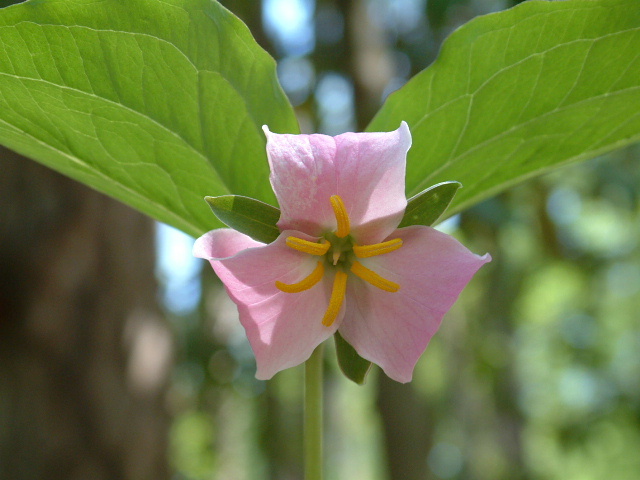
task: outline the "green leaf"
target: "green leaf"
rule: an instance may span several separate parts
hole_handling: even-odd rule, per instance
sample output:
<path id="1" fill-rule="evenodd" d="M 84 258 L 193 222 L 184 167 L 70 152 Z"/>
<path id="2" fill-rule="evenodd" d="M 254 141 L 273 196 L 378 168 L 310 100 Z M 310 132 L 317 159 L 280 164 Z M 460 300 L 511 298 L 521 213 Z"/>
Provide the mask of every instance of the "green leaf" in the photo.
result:
<path id="1" fill-rule="evenodd" d="M 640 2 L 636 0 L 568 0 L 559 2 L 528 1 L 506 11 L 477 18 L 454 32 L 445 43 L 437 61 L 389 98 L 367 130 L 374 131 L 395 130 L 403 119 L 408 122 L 413 135 L 413 145 L 408 155 L 407 192 L 412 195 L 432 184 L 451 179 L 459 180 L 465 187 L 456 197 L 448 213 L 454 213 L 529 177 L 570 162 L 587 159 L 640 140 Z"/>
<path id="2" fill-rule="evenodd" d="M 243 23 L 215 1 L 208 0 L 51 0 L 30 1 L 0 10 L 0 143 L 112 196 L 160 220 L 196 236 L 219 225 L 202 200 L 205 195 L 238 194 L 275 202 L 268 180 L 268 168 L 262 124 L 268 125 L 272 131 L 297 133 L 298 127 L 294 114 L 277 80 L 274 60 L 258 46 Z"/>
<path id="3" fill-rule="evenodd" d="M 409 199 L 405 211 L 403 218 L 399 225 L 399 228 L 414 225 L 420 225 L 431 226 L 439 219 L 448 207 L 453 199 L 458 189 L 462 186 L 459 182 L 451 181 L 434 185 Z"/>
<path id="4" fill-rule="evenodd" d="M 0 0 L 0 8 L 2 8 L 15 4 L 23 2 L 25 0 Z"/>
<path id="5" fill-rule="evenodd" d="M 371 368 L 372 363 L 360 357 L 353 347 L 337 332 L 334 335 L 338 364 L 341 370 L 345 376 L 357 384 L 362 385 L 365 383 L 367 375 Z"/>
<path id="6" fill-rule="evenodd" d="M 251 198 L 235 195 L 227 195 L 216 197 L 205 197 L 205 199 L 218 219 L 226 225 L 251 237 L 255 240 L 265 243 L 271 243 L 279 236 L 280 232 L 276 224 L 280 216 L 280 210 L 272 206 Z"/>

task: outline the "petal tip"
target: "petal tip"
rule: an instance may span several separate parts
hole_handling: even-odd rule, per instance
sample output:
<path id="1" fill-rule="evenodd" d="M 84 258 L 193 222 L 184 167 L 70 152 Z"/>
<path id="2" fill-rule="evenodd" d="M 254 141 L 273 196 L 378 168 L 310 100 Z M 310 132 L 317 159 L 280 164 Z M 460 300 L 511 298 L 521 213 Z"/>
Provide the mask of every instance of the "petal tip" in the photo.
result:
<path id="1" fill-rule="evenodd" d="M 404 371 L 408 369 L 399 370 L 394 368 L 383 368 L 384 373 L 391 379 L 399 383 L 406 384 L 411 382 L 413 375 L 413 371 L 415 367 L 415 363 L 417 363 L 417 358 L 416 361 L 409 371 Z"/>
<path id="2" fill-rule="evenodd" d="M 262 369 L 257 369 L 255 376 L 256 379 L 261 381 L 265 381 L 270 380 L 274 376 L 276 372 L 270 373 L 266 373 L 262 371 L 260 370 Z"/>
<path id="3" fill-rule="evenodd" d="M 192 254 L 195 258 L 199 258 L 208 260 L 210 257 L 207 246 L 208 244 L 208 236 L 213 232 L 211 231 L 196 239 L 192 247 Z"/>
<path id="4" fill-rule="evenodd" d="M 271 133 L 268 126 L 263 124 L 262 129 L 264 133 L 267 138 L 269 137 Z"/>
<path id="5" fill-rule="evenodd" d="M 412 144 L 412 139 L 411 132 L 407 123 L 408 122 L 402 121 L 400 126 L 397 130 L 401 139 L 401 141 L 407 145 L 407 150 L 409 149 Z"/>

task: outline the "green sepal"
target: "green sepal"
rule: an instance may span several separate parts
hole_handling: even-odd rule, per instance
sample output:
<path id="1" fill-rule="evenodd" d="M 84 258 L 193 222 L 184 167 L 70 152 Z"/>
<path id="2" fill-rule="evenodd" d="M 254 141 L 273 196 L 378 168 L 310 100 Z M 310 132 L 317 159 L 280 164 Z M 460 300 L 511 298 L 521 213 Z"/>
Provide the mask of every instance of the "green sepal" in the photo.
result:
<path id="1" fill-rule="evenodd" d="M 431 226 L 441 217 L 452 201 L 457 191 L 463 185 L 459 182 L 455 181 L 449 181 L 434 185 L 421 192 L 409 199 L 406 207 L 404 216 L 398 227 L 400 228 L 415 225 L 420 225 Z"/>
<path id="2" fill-rule="evenodd" d="M 345 376 L 357 384 L 362 385 L 365 383 L 367 375 L 371 368 L 372 364 L 371 362 L 360 357 L 353 347 L 337 332 L 334 335 L 338 364 L 341 370 Z"/>
<path id="3" fill-rule="evenodd" d="M 265 243 L 271 243 L 279 236 L 280 231 L 276 225 L 280 215 L 279 209 L 255 199 L 248 197 L 236 195 L 226 195 L 214 197 L 208 196 L 204 199 L 209 205 L 216 217 L 227 226 L 247 235 L 257 241 Z"/>

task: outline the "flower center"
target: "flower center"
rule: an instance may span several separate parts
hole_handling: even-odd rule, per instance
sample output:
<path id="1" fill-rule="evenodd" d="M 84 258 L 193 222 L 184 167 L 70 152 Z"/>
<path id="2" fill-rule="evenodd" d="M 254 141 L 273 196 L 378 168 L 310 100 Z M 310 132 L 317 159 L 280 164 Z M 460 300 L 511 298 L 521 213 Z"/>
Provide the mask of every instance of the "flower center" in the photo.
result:
<path id="1" fill-rule="evenodd" d="M 285 293 L 298 293 L 311 288 L 323 278 L 327 266 L 336 270 L 329 305 L 321 323 L 327 327 L 331 326 L 337 317 L 345 297 L 348 273 L 351 273 L 374 286 L 388 292 L 396 292 L 400 289 L 400 285 L 385 278 L 360 263 L 357 259 L 368 258 L 388 253 L 399 249 L 403 243 L 401 239 L 394 239 L 381 243 L 369 245 L 357 245 L 350 236 L 350 220 L 342 199 L 337 195 L 333 195 L 330 199 L 337 223 L 336 231 L 326 233 L 319 242 L 312 242 L 292 236 L 286 238 L 286 245 L 295 250 L 319 257 L 324 257 L 324 260 L 319 260 L 315 269 L 305 278 L 295 284 L 286 284 L 276 280 L 276 287 Z"/>

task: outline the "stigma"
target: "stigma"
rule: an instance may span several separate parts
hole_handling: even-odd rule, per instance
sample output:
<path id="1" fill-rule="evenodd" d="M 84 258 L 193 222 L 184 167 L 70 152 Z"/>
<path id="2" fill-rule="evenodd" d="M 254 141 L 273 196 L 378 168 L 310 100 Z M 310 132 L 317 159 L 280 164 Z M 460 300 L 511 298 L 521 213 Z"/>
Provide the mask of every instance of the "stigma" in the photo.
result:
<path id="1" fill-rule="evenodd" d="M 390 253 L 402 247 L 403 243 L 402 239 L 397 238 L 380 243 L 368 245 L 360 245 L 354 242 L 351 236 L 351 223 L 345 204 L 339 195 L 332 195 L 330 201 L 336 221 L 336 231 L 326 233 L 317 243 L 292 236 L 287 237 L 286 246 L 297 251 L 318 257 L 317 265 L 310 274 L 298 282 L 291 284 L 276 281 L 275 286 L 280 290 L 286 293 L 297 293 L 310 289 L 320 282 L 324 277 L 328 267 L 335 272 L 329 304 L 322 320 L 324 326 L 329 327 L 334 323 L 341 310 L 346 294 L 349 273 L 375 287 L 387 292 L 394 293 L 400 289 L 400 285 L 379 275 L 379 274 L 363 265 L 358 259 L 364 259 Z"/>

